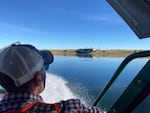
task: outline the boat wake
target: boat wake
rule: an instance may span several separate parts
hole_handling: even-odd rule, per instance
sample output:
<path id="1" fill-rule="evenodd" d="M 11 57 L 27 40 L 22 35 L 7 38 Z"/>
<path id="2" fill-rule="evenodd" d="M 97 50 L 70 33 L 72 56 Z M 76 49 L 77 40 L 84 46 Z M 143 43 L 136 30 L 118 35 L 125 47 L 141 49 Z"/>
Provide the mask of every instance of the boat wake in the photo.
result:
<path id="1" fill-rule="evenodd" d="M 77 98 L 69 88 L 67 85 L 68 82 L 61 77 L 47 72 L 46 85 L 45 89 L 41 94 L 41 95 L 43 98 L 45 102 L 47 102 L 52 103 L 57 102 L 61 100 L 66 100 L 72 98 Z"/>

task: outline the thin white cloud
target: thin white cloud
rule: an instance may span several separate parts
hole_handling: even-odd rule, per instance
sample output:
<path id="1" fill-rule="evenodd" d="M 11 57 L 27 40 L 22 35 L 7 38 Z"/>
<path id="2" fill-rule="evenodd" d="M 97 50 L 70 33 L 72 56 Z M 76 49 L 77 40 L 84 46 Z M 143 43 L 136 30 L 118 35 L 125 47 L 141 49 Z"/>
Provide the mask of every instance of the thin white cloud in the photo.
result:
<path id="1" fill-rule="evenodd" d="M 80 17 L 87 20 L 101 21 L 110 22 L 114 22 L 112 23 L 116 22 L 114 23 L 119 23 L 122 21 L 120 19 L 115 17 L 111 15 L 85 15 L 85 14 Z"/>
<path id="2" fill-rule="evenodd" d="M 1 38 L 2 37 L 6 37 L 10 35 L 7 33 L 0 33 Z"/>
<path id="3" fill-rule="evenodd" d="M 78 16 L 80 19 L 88 20 L 97 21 L 101 21 L 112 22 L 115 23 L 113 22 L 118 23 L 122 22 L 122 20 L 120 18 L 110 14 L 88 14 L 74 11 L 69 11 L 70 14 Z"/>
<path id="4" fill-rule="evenodd" d="M 28 27 L 20 26 L 16 25 L 3 22 L 0 22 L 1 29 L 6 32 L 13 32 L 14 33 L 19 32 L 32 33 L 47 33 L 47 32 L 33 29 Z M 9 33 L 4 33 L 7 34 Z"/>
<path id="5" fill-rule="evenodd" d="M 84 15 L 85 20 L 86 19 L 93 20 L 106 21 L 110 20 L 110 17 L 105 15 Z"/>

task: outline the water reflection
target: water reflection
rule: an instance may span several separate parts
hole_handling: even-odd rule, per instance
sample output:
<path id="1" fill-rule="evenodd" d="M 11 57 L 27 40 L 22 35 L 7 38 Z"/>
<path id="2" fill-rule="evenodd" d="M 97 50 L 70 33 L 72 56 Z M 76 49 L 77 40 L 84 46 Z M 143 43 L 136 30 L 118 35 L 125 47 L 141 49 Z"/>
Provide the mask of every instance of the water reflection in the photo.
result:
<path id="1" fill-rule="evenodd" d="M 77 95 L 89 104 L 93 104 L 94 101 L 101 91 L 111 78 L 114 73 L 120 64 L 124 59 L 123 57 L 119 58 L 113 57 L 87 57 L 81 57 L 71 56 L 73 57 L 67 56 L 56 56 L 54 62 L 51 66 L 50 70 L 49 71 L 62 77 L 66 80 L 68 81 L 68 85 L 74 94 Z M 105 100 L 103 104 L 104 109 L 108 109 L 110 106 L 114 101 L 122 92 L 133 79 L 147 60 L 148 59 L 137 59 L 130 63 L 129 64 L 121 74 L 118 78 L 116 82 L 113 86 Z M 79 92 L 78 93 L 78 88 L 84 88 L 83 92 Z M 88 61 L 87 58 L 91 58 Z M 79 89 L 79 91 L 82 91 L 82 89 Z"/>
<path id="2" fill-rule="evenodd" d="M 81 53 L 77 53 L 76 56 L 83 58 L 93 58 L 93 55 L 92 54 L 88 54 L 87 52 L 87 54 Z"/>

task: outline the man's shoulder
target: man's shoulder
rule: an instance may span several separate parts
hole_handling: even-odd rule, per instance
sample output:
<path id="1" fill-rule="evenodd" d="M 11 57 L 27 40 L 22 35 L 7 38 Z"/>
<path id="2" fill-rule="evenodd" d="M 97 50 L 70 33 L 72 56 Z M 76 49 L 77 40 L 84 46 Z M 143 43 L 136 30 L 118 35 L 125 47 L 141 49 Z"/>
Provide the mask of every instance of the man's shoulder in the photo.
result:
<path id="1" fill-rule="evenodd" d="M 81 107 L 81 101 L 78 99 L 70 99 L 66 100 L 63 100 L 59 102 L 53 103 L 39 102 L 34 103 L 34 104 L 29 110 L 28 108 L 28 112 L 36 111 L 41 112 L 51 112 L 49 111 L 53 112 L 51 111 L 57 111 L 58 110 L 62 112 L 62 111 L 66 112 L 67 111 L 73 111 L 77 109 L 80 109 Z"/>
<path id="2" fill-rule="evenodd" d="M 36 103 L 41 105 L 44 104 L 42 105 L 47 105 L 47 106 L 56 104 L 60 105 L 64 105 L 77 104 L 81 104 L 81 100 L 79 99 L 69 99 L 65 100 L 62 100 L 58 102 L 53 103 L 41 102 Z"/>
<path id="3" fill-rule="evenodd" d="M 74 108 L 75 107 L 76 108 L 82 105 L 81 101 L 79 100 L 81 99 L 69 99 L 65 100 L 62 100 L 58 102 L 54 103 L 38 102 L 36 104 L 40 106 L 51 107 L 57 105 L 60 107 L 58 108 L 68 108 L 66 107 L 70 108 Z"/>

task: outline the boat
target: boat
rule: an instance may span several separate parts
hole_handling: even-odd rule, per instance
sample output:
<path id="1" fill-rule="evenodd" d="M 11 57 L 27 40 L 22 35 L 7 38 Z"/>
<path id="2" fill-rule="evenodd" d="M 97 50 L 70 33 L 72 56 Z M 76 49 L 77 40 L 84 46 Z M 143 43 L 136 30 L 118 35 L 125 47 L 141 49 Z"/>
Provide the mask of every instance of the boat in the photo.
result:
<path id="1" fill-rule="evenodd" d="M 86 48 L 84 49 L 78 49 L 77 48 L 76 53 L 83 54 L 87 54 L 92 52 L 95 51 L 93 48 Z"/>

